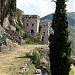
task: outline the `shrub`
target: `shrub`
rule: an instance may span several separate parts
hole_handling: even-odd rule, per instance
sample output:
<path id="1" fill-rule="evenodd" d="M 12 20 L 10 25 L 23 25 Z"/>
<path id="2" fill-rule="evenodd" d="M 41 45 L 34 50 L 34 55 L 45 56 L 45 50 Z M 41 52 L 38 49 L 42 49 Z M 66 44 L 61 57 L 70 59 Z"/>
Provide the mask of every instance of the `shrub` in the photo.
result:
<path id="1" fill-rule="evenodd" d="M 0 44 L 5 44 L 6 46 L 6 42 L 7 36 L 4 32 L 1 36 L 0 34 Z"/>
<path id="2" fill-rule="evenodd" d="M 38 51 L 33 51 L 32 56 L 31 60 L 32 58 L 32 63 L 36 64 L 40 63 L 40 53 L 39 55 Z"/>

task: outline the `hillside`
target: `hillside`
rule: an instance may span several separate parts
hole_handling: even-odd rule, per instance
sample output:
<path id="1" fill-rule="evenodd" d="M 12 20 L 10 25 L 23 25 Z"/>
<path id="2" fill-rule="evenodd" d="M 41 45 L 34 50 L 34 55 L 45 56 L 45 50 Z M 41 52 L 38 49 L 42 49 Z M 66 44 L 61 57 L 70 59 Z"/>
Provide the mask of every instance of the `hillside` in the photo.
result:
<path id="1" fill-rule="evenodd" d="M 69 26 L 70 34 L 70 39 L 72 42 L 72 55 L 75 56 L 75 27 L 71 26 Z"/>
<path id="2" fill-rule="evenodd" d="M 22 36 L 24 35 L 22 35 L 24 31 L 23 29 L 22 16 L 23 11 L 19 10 L 21 9 L 16 8 L 16 0 L 1 0 L 0 3 L 0 7 L 1 5 L 0 10 L 1 10 L 0 15 L 0 43 L 2 47 L 2 43 L 3 45 L 7 45 L 8 47 L 7 40 L 8 39 L 9 39 L 16 43 L 21 44 L 22 44 Z"/>
<path id="3" fill-rule="evenodd" d="M 69 12 L 67 13 L 68 17 L 69 25 L 75 26 L 75 12 Z M 53 16 L 54 15 L 50 14 L 46 16 L 41 18 L 41 21 L 51 21 L 53 17 Z"/>
<path id="4" fill-rule="evenodd" d="M 24 18 L 23 20 L 24 16 L 24 12 L 18 8 L 16 6 L 16 0 L 3 0 L 1 1 L 0 2 L 0 6 L 1 4 L 0 11 L 1 9 L 0 16 L 1 16 L 0 19 L 0 33 L 1 35 L 0 36 L 1 40 L 0 38 L 0 43 L 3 44 L 3 40 L 7 45 L 7 41 L 6 43 L 7 39 L 6 41 L 7 38 L 12 40 L 14 42 L 19 44 L 23 44 L 24 43 L 24 39 L 27 44 L 30 43 L 34 43 L 34 39 L 37 44 L 36 40 L 37 41 L 36 39 L 38 38 L 32 38 L 31 36 L 27 37 L 29 36 L 24 34 L 26 34 L 24 27 Z M 5 38 L 5 39 L 2 38 L 6 37 Z M 6 36 L 3 36 L 4 35 Z"/>
<path id="5" fill-rule="evenodd" d="M 74 19 L 75 19 L 75 12 L 68 12 L 68 14 L 67 12 L 68 16 Z"/>
<path id="6" fill-rule="evenodd" d="M 36 48 L 40 48 L 38 47 L 43 48 L 44 46 L 44 48 L 48 46 L 44 45 L 22 45 L 22 46 L 12 43 L 13 47 L 11 47 L 9 51 L 4 51 L 0 52 L 0 75 L 19 75 L 20 69 L 21 66 L 29 60 L 26 58 L 25 59 L 26 53 L 28 53 L 35 49 Z"/>
<path id="7" fill-rule="evenodd" d="M 67 13 L 68 17 L 69 26 L 70 34 L 70 39 L 72 42 L 72 55 L 75 55 L 75 12 L 69 12 Z M 47 22 L 52 21 L 53 16 L 54 15 L 50 14 L 46 16 L 41 18 L 41 21 L 46 21 Z"/>

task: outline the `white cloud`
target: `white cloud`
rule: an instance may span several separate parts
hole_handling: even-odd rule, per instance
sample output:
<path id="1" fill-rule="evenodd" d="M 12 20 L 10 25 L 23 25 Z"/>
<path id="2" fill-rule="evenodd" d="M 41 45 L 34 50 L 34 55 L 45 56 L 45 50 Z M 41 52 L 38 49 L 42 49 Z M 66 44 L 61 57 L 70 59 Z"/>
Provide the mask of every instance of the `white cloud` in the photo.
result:
<path id="1" fill-rule="evenodd" d="M 27 14 L 36 14 L 42 17 L 43 16 L 47 15 L 54 12 L 55 10 L 55 3 L 50 0 L 17 0 L 17 7 L 24 11 L 26 15 Z M 74 3 L 70 0 L 71 1 L 67 3 L 68 5 L 67 9 L 70 11 L 74 11 L 73 10 L 72 4 L 70 5 L 69 5 L 70 3 Z M 72 9 L 71 10 L 71 8 L 72 8 Z"/>
<path id="2" fill-rule="evenodd" d="M 75 0 L 68 0 L 67 4 L 66 2 L 67 6 L 67 10 L 70 12 L 73 12 L 71 11 L 75 12 L 74 10 L 75 8 L 74 9 L 74 4 Z"/>
<path id="3" fill-rule="evenodd" d="M 41 16 L 41 17 L 54 12 L 54 6 L 52 5 L 53 3 L 51 5 L 51 1 L 49 0 L 17 0 L 17 7 L 24 11 L 26 14 L 36 14 L 40 16 Z"/>

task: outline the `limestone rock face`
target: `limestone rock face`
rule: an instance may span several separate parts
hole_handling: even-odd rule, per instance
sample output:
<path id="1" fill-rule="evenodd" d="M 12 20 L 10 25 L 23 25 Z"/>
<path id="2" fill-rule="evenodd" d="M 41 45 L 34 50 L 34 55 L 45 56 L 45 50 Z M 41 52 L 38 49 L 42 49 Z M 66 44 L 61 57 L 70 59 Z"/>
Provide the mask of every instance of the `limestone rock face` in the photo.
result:
<path id="1" fill-rule="evenodd" d="M 8 14 L 12 16 L 13 16 L 15 11 L 16 11 L 16 0 L 0 0 L 0 11 L 1 9 L 0 14 L 0 22 L 2 26 L 4 19 Z"/>
<path id="2" fill-rule="evenodd" d="M 17 43 L 21 45 L 22 43 L 22 39 L 19 34 L 16 34 L 18 33 L 13 30 L 7 30 L 5 31 L 9 34 L 9 38 L 12 40 L 16 43 Z"/>
<path id="3" fill-rule="evenodd" d="M 0 13 L 1 18 L 0 16 L 1 24 L 2 26 L 3 22 L 3 21 L 6 16 L 8 12 L 7 5 L 8 7 L 8 0 L 0 0 L 0 7 L 1 5 L 0 9 L 1 10 Z"/>
<path id="4" fill-rule="evenodd" d="M 19 8 L 17 12 L 16 7 L 16 0 L 0 0 L 0 29 L 1 27 L 0 31 L 0 35 L 3 29 L 5 31 L 2 33 L 5 33 L 11 36 L 9 37 L 12 37 L 12 41 L 14 41 L 19 44 L 21 44 L 21 36 L 17 33 L 16 28 L 16 24 L 19 25 L 18 21 L 19 23 L 20 21 L 23 22 L 20 20 L 22 20 L 21 16 L 22 18 L 21 13 L 22 15 L 21 10 L 19 12 Z M 17 13 L 20 15 L 15 14 Z M 18 19 L 19 17 L 20 19 Z M 10 34 L 9 32 L 10 30 Z M 9 31 L 6 31 L 7 30 Z"/>

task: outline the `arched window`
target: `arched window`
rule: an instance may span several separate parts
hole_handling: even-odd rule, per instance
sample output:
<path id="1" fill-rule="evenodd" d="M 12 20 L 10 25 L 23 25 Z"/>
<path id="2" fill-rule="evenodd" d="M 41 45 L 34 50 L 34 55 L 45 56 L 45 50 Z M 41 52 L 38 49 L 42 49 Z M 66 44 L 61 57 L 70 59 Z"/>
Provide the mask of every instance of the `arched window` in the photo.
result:
<path id="1" fill-rule="evenodd" d="M 44 41 L 44 37 L 42 35 L 42 41 Z"/>
<path id="2" fill-rule="evenodd" d="M 28 28 L 28 24 L 27 22 L 27 26 Z"/>
<path id="3" fill-rule="evenodd" d="M 31 34 L 33 35 L 34 34 L 34 30 L 31 30 Z"/>
<path id="4" fill-rule="evenodd" d="M 34 26 L 33 22 L 32 25 L 33 26 Z"/>
<path id="5" fill-rule="evenodd" d="M 39 28 L 39 34 L 40 32 L 42 27 L 40 25 Z"/>

